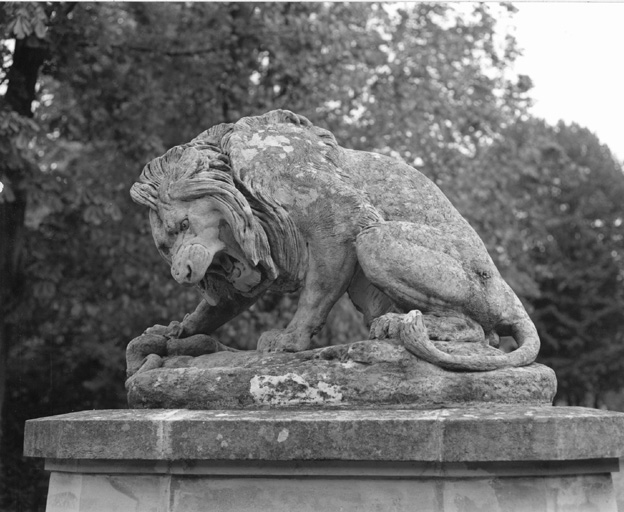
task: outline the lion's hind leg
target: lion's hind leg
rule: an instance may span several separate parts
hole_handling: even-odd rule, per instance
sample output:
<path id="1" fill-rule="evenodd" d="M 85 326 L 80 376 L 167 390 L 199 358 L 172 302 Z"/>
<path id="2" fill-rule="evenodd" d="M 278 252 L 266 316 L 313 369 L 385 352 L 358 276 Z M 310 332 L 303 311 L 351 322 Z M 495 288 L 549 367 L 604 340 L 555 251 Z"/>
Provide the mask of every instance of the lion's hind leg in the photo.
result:
<path id="1" fill-rule="evenodd" d="M 358 260 L 366 277 L 393 301 L 397 311 L 406 313 L 383 315 L 371 324 L 371 338 L 399 338 L 406 348 L 415 355 L 445 368 L 460 370 L 488 370 L 515 365 L 505 354 L 481 354 L 483 346 L 494 340 L 492 334 L 497 321 L 499 304 L 491 299 L 490 281 L 499 274 L 480 241 L 475 241 L 476 236 L 462 225 L 434 226 L 404 222 L 387 222 L 372 225 L 359 234 L 356 245 Z M 449 341 L 466 341 L 479 342 L 469 344 L 447 343 Z M 452 353 L 439 350 L 448 348 Z"/>
<path id="2" fill-rule="evenodd" d="M 379 339 L 387 337 L 396 339 L 402 315 L 384 314 L 391 311 L 407 313 L 412 310 L 419 310 L 424 314 L 423 324 L 431 340 L 458 342 L 468 341 L 485 343 L 485 334 L 482 326 L 465 314 L 461 305 L 467 302 L 473 294 L 474 281 L 467 273 L 461 252 L 461 240 L 457 242 L 457 235 L 444 229 L 404 222 L 387 222 L 373 225 L 359 235 L 357 241 L 357 253 L 361 268 L 349 290 L 354 302 L 363 295 L 367 296 L 365 313 L 377 319 L 372 322 L 371 337 Z M 383 309 L 376 305 L 379 301 L 370 293 L 371 288 L 387 300 Z M 366 292 L 352 293 L 352 289 Z"/>
<path id="3" fill-rule="evenodd" d="M 475 289 L 477 274 L 466 267 L 465 247 L 461 236 L 448 227 L 437 227 L 406 222 L 387 222 L 372 225 L 361 232 L 357 238 L 356 247 L 359 264 L 370 282 L 385 293 L 401 311 L 419 310 L 426 314 L 432 313 L 441 315 L 460 316 L 467 312 L 464 307 L 480 295 Z"/>

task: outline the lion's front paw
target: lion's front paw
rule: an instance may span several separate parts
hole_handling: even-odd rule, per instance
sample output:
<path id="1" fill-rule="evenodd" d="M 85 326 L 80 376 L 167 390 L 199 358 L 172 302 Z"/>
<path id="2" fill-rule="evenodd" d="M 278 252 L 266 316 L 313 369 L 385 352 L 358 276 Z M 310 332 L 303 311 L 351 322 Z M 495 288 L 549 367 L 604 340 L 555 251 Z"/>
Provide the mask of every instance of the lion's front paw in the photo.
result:
<path id="1" fill-rule="evenodd" d="M 305 350 L 310 346 L 311 342 L 310 337 L 301 334 L 295 331 L 275 330 L 270 330 L 263 333 L 260 337 L 257 346 L 257 350 L 263 352 L 297 352 Z"/>
<path id="2" fill-rule="evenodd" d="M 177 321 L 173 321 L 167 326 L 157 324 L 153 326 L 148 328 L 144 333 L 145 334 L 160 335 L 170 339 L 174 339 L 181 338 L 184 331 L 183 323 Z"/>
<path id="3" fill-rule="evenodd" d="M 152 331 L 142 335 L 132 340 L 128 345 L 126 351 L 127 373 L 127 377 L 132 376 L 140 370 L 143 371 L 157 367 L 160 363 L 161 357 L 165 356 L 167 351 L 167 338 L 162 335 Z"/>

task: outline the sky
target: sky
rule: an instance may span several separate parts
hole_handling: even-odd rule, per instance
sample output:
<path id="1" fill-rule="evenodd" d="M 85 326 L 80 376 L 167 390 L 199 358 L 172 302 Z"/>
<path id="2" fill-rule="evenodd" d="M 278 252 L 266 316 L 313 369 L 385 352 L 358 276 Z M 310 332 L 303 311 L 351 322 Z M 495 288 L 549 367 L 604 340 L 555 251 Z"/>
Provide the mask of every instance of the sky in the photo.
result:
<path id="1" fill-rule="evenodd" d="M 619 161 L 624 161 L 624 2 L 513 2 L 518 11 L 513 17 L 516 38 L 525 54 L 516 62 L 515 72 L 530 75 L 535 86 L 530 94 L 536 100 L 532 113 L 554 124 L 561 119 L 567 122 L 575 122 L 594 132 L 603 143 L 608 145 Z"/>

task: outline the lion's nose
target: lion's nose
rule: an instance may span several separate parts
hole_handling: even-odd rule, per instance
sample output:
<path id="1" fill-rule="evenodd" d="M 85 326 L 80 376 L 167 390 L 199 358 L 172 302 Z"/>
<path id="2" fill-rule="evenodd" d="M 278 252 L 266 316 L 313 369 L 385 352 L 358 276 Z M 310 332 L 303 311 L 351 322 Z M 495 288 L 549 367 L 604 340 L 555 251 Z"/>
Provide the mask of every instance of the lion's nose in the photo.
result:
<path id="1" fill-rule="evenodd" d="M 204 276 L 212 261 L 214 253 L 205 247 L 199 244 L 187 244 L 179 249 L 172 258 L 171 273 L 175 280 L 179 283 L 185 285 L 193 285 L 198 283 Z"/>
<path id="2" fill-rule="evenodd" d="M 174 278 L 178 283 L 183 284 L 193 284 L 194 280 L 193 269 L 189 263 L 185 261 L 185 263 L 175 265 L 175 263 L 171 268 L 171 273 Z"/>

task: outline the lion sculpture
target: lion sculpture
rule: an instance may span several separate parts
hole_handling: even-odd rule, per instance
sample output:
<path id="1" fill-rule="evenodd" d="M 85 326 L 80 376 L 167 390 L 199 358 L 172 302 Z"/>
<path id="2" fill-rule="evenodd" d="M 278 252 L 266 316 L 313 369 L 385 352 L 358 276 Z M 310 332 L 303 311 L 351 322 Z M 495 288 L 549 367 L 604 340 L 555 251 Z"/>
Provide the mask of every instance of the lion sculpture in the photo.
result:
<path id="1" fill-rule="evenodd" d="M 162 329 L 173 347 L 196 334 L 208 334 L 252 305 L 268 289 L 284 293 L 301 290 L 297 311 L 286 329 L 263 332 L 258 342 L 258 351 L 301 351 L 309 348 L 312 336 L 322 328 L 332 307 L 346 291 L 371 328 L 371 339 L 398 338 L 411 353 L 445 369 L 476 371 L 531 364 L 536 358 L 540 345 L 536 329 L 520 301 L 497 270 L 481 239 L 434 183 L 411 166 L 383 155 L 340 148 L 331 132 L 315 126 L 305 117 L 281 109 L 260 116 L 241 118 L 237 123 L 216 125 L 186 144 L 176 147 L 147 164 L 130 193 L 135 202 L 149 207 L 150 224 L 156 245 L 178 283 L 198 286 L 204 298 L 194 312 Z M 499 335 L 513 335 L 518 349 L 491 355 L 446 351 L 433 341 L 467 341 L 498 346 Z"/>

